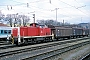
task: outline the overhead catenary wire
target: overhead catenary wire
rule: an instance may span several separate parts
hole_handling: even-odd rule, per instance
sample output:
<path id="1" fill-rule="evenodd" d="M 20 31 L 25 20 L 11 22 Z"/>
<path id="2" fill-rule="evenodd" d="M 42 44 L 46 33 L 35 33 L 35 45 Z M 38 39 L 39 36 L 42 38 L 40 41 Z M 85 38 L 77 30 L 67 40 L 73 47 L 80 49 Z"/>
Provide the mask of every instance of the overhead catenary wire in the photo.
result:
<path id="1" fill-rule="evenodd" d="M 32 7 L 36 8 L 40 9 L 38 11 L 40 12 L 47 11 L 51 11 L 51 9 L 47 9 L 35 6 L 32 6 L 29 1 L 28 3 L 19 2 L 18 3 L 12 6 L 13 5 L 11 5 L 14 9 L 14 6 L 25 5 L 26 8 L 26 6 L 29 8 L 34 8 Z M 68 5 L 70 6 L 76 9 L 78 8 L 69 4 Z M 43 2 L 44 4 L 45 0 L 44 3 L 42 0 L 38 0 L 38 2 Z M 84 13 L 84 12 L 78 9 L 80 11 Z M 34 3 L 37 1 L 33 2 Z M 51 1 L 52 0 L 50 0 L 50 1 Z M 18 1 L 16 1 L 16 2 L 17 2 Z M 49 4 L 49 1 L 48 2 Z M 27 5 L 28 5 L 29 6 L 27 6 Z M 43 11 L 41 11 L 41 10 L 42 10 Z M 12 0 L 12 1 L 13 1 L 13 0 Z M 14 1 L 14 2 L 15 2 L 15 1 Z"/>
<path id="2" fill-rule="evenodd" d="M 39 0 L 31 2 L 19 2 L 14 0 L 10 0 L 17 3 L 15 4 L 8 4 L 0 5 L 1 6 L 5 6 L 9 5 L 16 6 L 24 5 L 28 3 L 36 3 L 41 2 L 45 2 L 45 0 Z"/>
<path id="3" fill-rule="evenodd" d="M 29 3 L 22 3 L 22 2 L 17 2 L 17 1 L 12 0 L 13 2 L 16 2 L 20 4 L 16 4 L 11 6 L 12 9 L 12 6 L 18 6 L 18 5 L 27 5 L 27 8 L 29 6 L 29 3 L 41 2 L 42 0 L 38 0 L 39 1 L 29 2 Z M 82 7 L 78 7 L 78 8 L 69 4 L 66 3 L 62 1 L 61 2 L 62 2 L 70 6 L 75 8 L 82 12 L 81 10 L 77 9 Z M 48 11 L 51 11 L 47 9 L 44 9 L 39 7 L 32 6 L 33 7 L 41 9 L 41 10 L 47 10 Z M 49 0 L 51 4 L 51 0 Z M 5 6 L 5 5 L 1 5 L 1 6 Z M 60 1 L 60 0 L 59 0 Z M 31 6 L 31 5 L 30 6 Z M 83 6 L 82 6 L 83 7 Z M 84 13 L 84 12 L 83 12 Z"/>
<path id="4" fill-rule="evenodd" d="M 40 2 L 44 3 L 46 1 L 44 0 L 39 0 L 31 2 L 20 2 L 13 0 L 11 1 L 18 3 L 18 5 L 28 4 L 27 3 L 29 4 L 34 3 L 40 3 Z M 17 5 L 17 4 L 16 3 L 16 5 Z M 15 5 L 14 4 L 14 6 L 15 6 Z"/>
<path id="5" fill-rule="evenodd" d="M 15 6 L 25 5 L 21 7 L 26 7 L 27 6 L 28 8 L 33 8 L 34 7 L 34 8 L 39 8 L 39 10 L 43 10 L 43 11 L 50 11 L 49 9 L 43 9 L 44 8 L 36 7 L 36 6 L 32 6 L 32 5 L 30 5 L 30 3 L 22 3 L 22 2 L 18 2 L 18 4 L 14 4 L 14 5 L 0 5 L 0 6 L 7 6 L 8 11 L 9 10 L 15 7 Z M 17 1 L 14 1 L 12 0 L 13 2 L 17 2 Z M 30 6 L 29 6 L 30 5 Z"/>
<path id="6" fill-rule="evenodd" d="M 77 9 L 80 8 L 86 7 L 86 5 L 82 5 L 75 0 L 73 0 L 77 3 L 79 3 L 77 4 L 81 6 L 77 7 Z"/>
<path id="7" fill-rule="evenodd" d="M 44 0 L 37 0 L 38 1 L 28 2 L 28 3 L 39 3 L 39 2 L 44 2 Z M 16 2 L 16 3 L 22 3 L 14 0 L 11 1 Z M 24 3 L 26 3 L 24 2 Z M 23 3 L 23 2 L 22 2 Z"/>
<path id="8" fill-rule="evenodd" d="M 80 6 L 82 4 L 79 3 L 75 0 L 73 1 L 77 2 Z"/>
<path id="9" fill-rule="evenodd" d="M 32 2 L 24 3 L 22 2 L 18 2 L 13 0 L 11 1 L 16 2 L 20 4 L 11 5 L 14 6 L 25 5 L 29 8 L 29 7 L 33 7 L 38 8 L 41 10 L 50 11 L 49 9 L 44 9 L 39 7 L 33 6 L 29 3 L 32 3 Z M 33 3 L 38 2 L 42 2 L 40 1 L 42 0 L 39 0 L 34 2 Z M 42 1 L 44 4 L 45 2 L 46 1 Z"/>
<path id="10" fill-rule="evenodd" d="M 60 0 L 59 1 L 65 4 L 74 8 L 78 10 L 84 14 L 88 16 L 90 16 L 84 12 L 76 7 L 69 4 Z"/>

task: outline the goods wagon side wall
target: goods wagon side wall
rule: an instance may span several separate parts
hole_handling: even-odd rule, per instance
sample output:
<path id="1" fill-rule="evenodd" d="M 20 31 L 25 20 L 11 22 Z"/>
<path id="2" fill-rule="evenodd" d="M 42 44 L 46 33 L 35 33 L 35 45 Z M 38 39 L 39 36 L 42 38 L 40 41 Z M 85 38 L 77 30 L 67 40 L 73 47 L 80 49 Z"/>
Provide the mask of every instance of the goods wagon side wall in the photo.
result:
<path id="1" fill-rule="evenodd" d="M 65 29 L 65 36 L 69 36 L 72 35 L 72 29 Z"/>
<path id="2" fill-rule="evenodd" d="M 72 35 L 72 29 L 70 28 L 65 28 L 67 29 L 63 28 L 65 29 L 56 29 L 56 36 L 59 37 L 64 37 Z"/>
<path id="3" fill-rule="evenodd" d="M 82 35 L 83 33 L 83 29 L 81 29 L 73 28 L 72 31 L 74 36 L 78 35 Z"/>
<path id="4" fill-rule="evenodd" d="M 77 29 L 77 35 L 82 35 L 83 30 L 81 29 Z"/>

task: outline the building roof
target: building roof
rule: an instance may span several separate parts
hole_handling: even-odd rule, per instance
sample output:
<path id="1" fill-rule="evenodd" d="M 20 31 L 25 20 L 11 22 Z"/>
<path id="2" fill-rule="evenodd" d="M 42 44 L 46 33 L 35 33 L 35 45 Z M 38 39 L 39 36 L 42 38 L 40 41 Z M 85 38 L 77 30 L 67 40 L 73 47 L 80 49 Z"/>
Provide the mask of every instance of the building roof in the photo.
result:
<path id="1" fill-rule="evenodd" d="M 8 26 L 6 24 L 0 23 L 0 26 Z"/>

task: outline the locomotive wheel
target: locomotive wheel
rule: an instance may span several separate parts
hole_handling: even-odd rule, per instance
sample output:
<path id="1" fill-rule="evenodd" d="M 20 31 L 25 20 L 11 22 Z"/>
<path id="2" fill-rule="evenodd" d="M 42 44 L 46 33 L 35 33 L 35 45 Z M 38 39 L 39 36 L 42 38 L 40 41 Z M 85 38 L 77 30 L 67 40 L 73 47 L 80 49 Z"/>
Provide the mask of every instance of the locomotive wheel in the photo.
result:
<path id="1" fill-rule="evenodd" d="M 26 40 L 24 40 L 24 44 L 28 44 L 28 41 Z"/>

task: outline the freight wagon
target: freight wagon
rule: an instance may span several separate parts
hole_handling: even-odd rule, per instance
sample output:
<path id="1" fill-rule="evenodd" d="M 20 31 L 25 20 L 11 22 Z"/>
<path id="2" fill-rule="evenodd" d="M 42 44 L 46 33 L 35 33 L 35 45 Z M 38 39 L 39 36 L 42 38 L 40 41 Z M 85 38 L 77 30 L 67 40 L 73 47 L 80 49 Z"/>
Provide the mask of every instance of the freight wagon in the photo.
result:
<path id="1" fill-rule="evenodd" d="M 72 27 L 72 36 L 75 38 L 84 36 L 83 35 L 83 28 L 78 28 L 80 27 L 76 28 L 78 27 Z"/>
<path id="2" fill-rule="evenodd" d="M 70 39 L 68 38 L 74 38 L 88 36 L 89 34 L 89 29 L 85 29 L 78 27 L 70 27 L 58 26 L 50 26 L 48 27 L 52 29 L 51 30 L 53 33 L 54 39 L 66 38 Z"/>
<path id="3" fill-rule="evenodd" d="M 70 38 L 72 35 L 72 28 L 64 27 L 55 27 L 54 31 L 55 29 L 54 34 L 54 35 L 56 39 L 63 38 Z"/>

